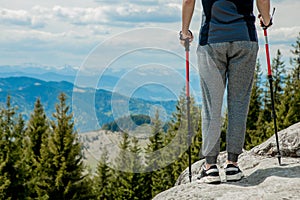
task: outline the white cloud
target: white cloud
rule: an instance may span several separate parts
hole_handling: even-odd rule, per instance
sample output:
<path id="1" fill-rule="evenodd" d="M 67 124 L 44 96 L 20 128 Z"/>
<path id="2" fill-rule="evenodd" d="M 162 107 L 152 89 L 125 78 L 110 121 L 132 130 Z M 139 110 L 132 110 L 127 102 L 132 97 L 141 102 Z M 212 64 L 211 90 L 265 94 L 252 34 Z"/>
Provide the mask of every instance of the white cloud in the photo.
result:
<path id="1" fill-rule="evenodd" d="M 123 3 L 119 5 L 103 5 L 98 7 L 92 8 L 65 7 L 57 6 L 53 7 L 53 12 L 54 16 L 73 24 L 80 24 L 78 25 L 94 24 L 118 25 L 123 22 L 133 25 L 136 23 L 157 22 L 156 23 L 174 22 L 180 20 L 180 5 L 172 3 L 164 4 L 163 6 L 155 5 L 150 5 L 131 4 L 133 3 L 125 4 Z"/>
<path id="2" fill-rule="evenodd" d="M 52 41 L 57 38 L 67 36 L 65 35 L 71 34 L 66 32 L 58 33 L 54 33 L 38 30 L 24 30 L 8 29 L 8 30 L 1 31 L 3 36 L 0 40 L 4 41 L 8 41 L 12 42 L 14 41 L 29 40 L 33 39 L 37 41 L 38 40 L 42 41 L 46 41 L 50 42 L 52 39 Z"/>
<path id="3" fill-rule="evenodd" d="M 0 65 L 6 64 L 11 65 L 17 65 L 28 62 L 37 63 L 44 65 L 51 65 L 56 66 L 68 64 L 75 66 L 79 66 L 90 50 L 97 44 L 95 41 L 100 40 L 98 35 L 92 37 L 92 36 L 90 31 L 80 33 L 73 30 L 54 33 L 46 31 L 33 29 L 29 30 L 21 30 L 10 29 L 1 31 L 0 44 L 0 52 L 1 50 L 0 58 L 1 62 Z"/>
<path id="4" fill-rule="evenodd" d="M 24 26 L 28 26 L 32 28 L 40 28 L 44 27 L 49 16 L 46 15 L 46 13 L 42 12 L 39 7 L 34 7 L 30 12 L 25 10 L 14 10 L 6 9 L 2 8 L 0 11 L 0 21 L 5 24 L 12 25 Z"/>
<path id="5" fill-rule="evenodd" d="M 56 6 L 51 10 L 53 10 L 53 14 L 57 17 L 68 21 L 69 22 L 73 24 L 92 24 L 107 23 L 108 21 L 106 13 L 109 8 L 105 6 L 101 7 L 91 8 L 74 8 L 66 7 Z"/>
<path id="6" fill-rule="evenodd" d="M 119 25 L 121 22 L 130 24 L 150 22 L 161 23 L 180 21 L 180 14 L 181 4 L 174 1 L 169 2 L 155 1 L 142 1 L 149 3 L 143 4 L 139 1 L 130 1 L 127 3 L 118 1 L 118 4 L 109 4 L 107 1 L 100 6 L 94 7 L 72 7 L 57 5 L 50 7 L 34 6 L 30 9 L 0 9 L 0 19 L 2 22 L 11 24 L 34 27 L 43 27 L 51 20 L 80 25 L 100 24 L 115 25 Z"/>
<path id="7" fill-rule="evenodd" d="M 272 37 L 274 43 L 275 42 L 286 43 L 290 43 L 291 41 L 295 41 L 297 36 L 299 35 L 300 30 L 300 26 L 295 26 L 291 27 L 282 27 L 271 29 L 269 31 L 269 37 Z"/>
<path id="8" fill-rule="evenodd" d="M 100 25 L 88 25 L 87 28 L 91 34 L 96 35 L 108 35 L 110 33 L 111 29 L 111 28 L 106 26 Z"/>
<path id="9" fill-rule="evenodd" d="M 113 19 L 120 21 L 127 21 L 135 23 L 138 22 L 152 22 L 163 23 L 176 22 L 180 20 L 180 8 L 179 8 L 173 4 L 169 4 L 150 6 L 144 6 L 140 5 L 128 4 L 129 5 L 124 5 L 117 8 L 116 12 L 112 12 L 111 17 Z"/>

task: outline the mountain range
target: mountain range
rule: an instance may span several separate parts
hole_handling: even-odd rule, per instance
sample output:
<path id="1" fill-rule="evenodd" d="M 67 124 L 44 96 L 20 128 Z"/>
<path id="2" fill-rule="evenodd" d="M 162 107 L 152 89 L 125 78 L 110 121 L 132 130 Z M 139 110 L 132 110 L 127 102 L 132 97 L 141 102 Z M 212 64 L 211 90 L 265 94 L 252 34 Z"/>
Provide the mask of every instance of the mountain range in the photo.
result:
<path id="1" fill-rule="evenodd" d="M 180 93 L 185 85 L 185 70 L 183 69 L 179 70 L 177 74 L 173 71 L 168 75 L 164 75 L 160 73 L 169 73 L 167 72 L 162 72 L 155 70 L 146 70 L 148 81 L 143 82 L 144 77 L 138 73 L 144 73 L 143 71 L 139 72 L 138 70 L 133 73 L 128 69 L 121 68 L 117 71 L 110 69 L 106 70 L 103 74 L 99 75 L 98 73 L 90 72 L 82 72 L 77 68 L 69 66 L 65 66 L 58 68 L 47 66 L 43 66 L 32 63 L 28 63 L 26 64 L 13 66 L 9 65 L 0 65 L 0 78 L 21 77 L 27 77 L 37 79 L 48 82 L 58 82 L 65 81 L 74 84 L 79 87 L 90 88 L 95 88 L 113 92 L 117 91 L 120 94 L 152 101 L 156 101 L 177 100 Z M 199 86 L 198 73 L 194 71 L 190 71 L 190 80 L 191 88 L 196 94 L 197 101 L 201 102 L 200 97 L 200 90 Z M 154 80 L 149 83 L 148 80 Z M 165 82 L 167 78 L 169 82 Z"/>
<path id="2" fill-rule="evenodd" d="M 4 78 L 0 78 L 0 102 L 1 106 L 4 106 L 8 94 L 11 98 L 11 104 L 17 107 L 19 112 L 23 115 L 25 119 L 29 118 L 30 114 L 33 110 L 36 99 L 40 98 L 47 115 L 51 120 L 52 115 L 55 111 L 55 105 L 58 101 L 57 97 L 62 92 L 66 94 L 68 98 L 67 102 L 74 114 L 75 125 L 78 132 L 83 132 L 100 129 L 102 125 L 113 121 L 117 118 L 132 114 L 143 114 L 152 116 L 153 118 L 155 109 L 160 109 L 165 116 L 164 120 L 169 119 L 176 106 L 176 100 L 147 100 L 136 97 L 129 97 L 106 90 L 87 87 L 79 87 L 65 80 L 70 80 L 52 73 L 53 77 L 57 77 L 57 81 L 47 81 L 35 78 L 16 75 Z M 143 90 L 149 95 L 151 91 Z M 13 72 L 7 72 L 7 75 Z M 2 72 L 2 77 L 4 76 Z"/>

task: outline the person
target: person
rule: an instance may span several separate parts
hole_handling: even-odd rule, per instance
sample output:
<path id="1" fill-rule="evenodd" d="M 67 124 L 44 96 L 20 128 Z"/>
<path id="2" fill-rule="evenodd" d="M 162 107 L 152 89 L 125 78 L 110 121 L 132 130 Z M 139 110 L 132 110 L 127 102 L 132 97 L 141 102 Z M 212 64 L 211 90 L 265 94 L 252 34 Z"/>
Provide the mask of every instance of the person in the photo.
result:
<path id="1" fill-rule="evenodd" d="M 226 144 L 227 160 L 224 167 L 227 181 L 237 181 L 243 178 L 243 174 L 238 165 L 238 157 L 242 152 L 245 137 L 246 123 L 258 50 L 258 42 L 253 11 L 254 4 L 253 0 L 202 0 L 203 11 L 201 28 L 199 35 L 199 44 L 197 49 L 198 65 L 202 95 L 202 148 L 201 152 L 205 159 L 205 163 L 201 168 L 201 172 L 199 177 L 200 181 L 206 183 L 220 183 L 219 168 L 217 165 L 217 160 L 220 150 L 221 118 L 223 98 L 225 89 L 227 89 L 228 126 L 226 136 Z M 195 0 L 183 0 L 182 7 L 182 28 L 180 32 L 180 38 L 182 42 L 188 39 L 191 43 L 194 39 L 192 33 L 189 29 L 194 11 L 195 4 Z M 267 28 L 272 25 L 270 13 L 270 0 L 256 0 L 256 5 L 260 15 L 261 26 Z"/>

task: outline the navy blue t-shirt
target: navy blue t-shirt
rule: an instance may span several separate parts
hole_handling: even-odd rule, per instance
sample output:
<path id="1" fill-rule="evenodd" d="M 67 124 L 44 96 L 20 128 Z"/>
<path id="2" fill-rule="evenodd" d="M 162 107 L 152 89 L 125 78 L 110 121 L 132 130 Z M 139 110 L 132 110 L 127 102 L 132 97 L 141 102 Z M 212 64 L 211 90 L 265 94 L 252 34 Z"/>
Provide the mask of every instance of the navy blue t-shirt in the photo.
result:
<path id="1" fill-rule="evenodd" d="M 202 0 L 203 11 L 203 15 L 201 28 L 199 36 L 199 41 L 200 45 L 205 45 L 209 43 L 231 42 L 234 41 L 257 41 L 257 37 L 255 25 L 255 17 L 253 14 L 253 0 Z"/>

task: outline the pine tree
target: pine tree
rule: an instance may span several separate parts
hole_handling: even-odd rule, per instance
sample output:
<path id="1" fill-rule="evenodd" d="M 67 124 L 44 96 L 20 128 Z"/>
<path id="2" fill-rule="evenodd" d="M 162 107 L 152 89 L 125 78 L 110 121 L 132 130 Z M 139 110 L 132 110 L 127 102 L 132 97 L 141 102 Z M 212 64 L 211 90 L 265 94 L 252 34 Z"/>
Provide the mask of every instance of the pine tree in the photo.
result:
<path id="1" fill-rule="evenodd" d="M 16 108 L 12 107 L 10 97 L 8 95 L 6 103 L 6 108 L 1 109 L 0 118 L 0 147 L 1 151 L 0 156 L 0 199 L 25 199 L 24 193 L 25 194 L 23 185 L 24 181 L 24 169 L 22 168 L 21 157 L 22 153 L 21 149 L 22 145 L 21 141 L 24 133 L 24 121 L 21 115 L 17 118 L 15 117 L 16 113 Z"/>
<path id="2" fill-rule="evenodd" d="M 146 183 L 144 182 L 145 178 L 144 174 L 140 173 L 144 168 L 143 163 L 142 165 L 141 149 L 139 145 L 138 140 L 136 137 L 129 138 L 129 135 L 126 133 L 122 133 L 122 140 L 119 145 L 120 151 L 116 159 L 116 163 L 114 169 L 113 176 L 111 182 L 114 183 L 113 199 L 121 199 L 132 200 L 147 199 L 146 193 L 147 187 Z"/>
<path id="3" fill-rule="evenodd" d="M 261 65 L 259 59 L 256 64 L 256 67 L 254 75 L 253 84 L 250 100 L 249 106 L 249 110 L 247 118 L 246 132 L 245 139 L 244 148 L 248 150 L 255 146 L 259 143 L 259 141 L 257 137 L 261 138 L 260 137 L 257 133 L 258 126 L 259 120 L 261 120 L 263 110 L 262 109 L 263 104 L 262 103 L 262 96 L 263 92 L 262 87 L 262 81 L 261 77 L 262 77 Z"/>
<path id="4" fill-rule="evenodd" d="M 27 173 L 26 169 L 22 160 L 23 158 L 22 156 L 24 152 L 23 140 L 25 133 L 25 122 L 23 118 L 22 114 L 19 114 L 14 123 L 15 123 L 13 131 L 15 148 L 14 151 L 16 160 L 14 166 L 17 172 L 16 173 L 16 180 L 13 182 L 17 185 L 16 190 L 17 188 L 19 192 L 17 195 L 18 198 L 22 198 L 26 196 L 26 189 L 25 184 L 24 184 L 26 179 Z"/>
<path id="5" fill-rule="evenodd" d="M 130 198 L 130 200 L 137 200 L 144 199 L 144 192 L 146 188 L 145 187 L 144 178 L 141 172 L 141 171 L 143 168 L 143 166 L 141 160 L 142 160 L 141 153 L 141 149 L 138 142 L 139 140 L 135 137 L 133 137 L 132 140 L 132 145 L 129 149 L 131 153 L 130 161 L 131 167 L 131 172 L 130 181 L 132 194 Z"/>
<path id="6" fill-rule="evenodd" d="M 262 143 L 272 136 L 274 130 L 273 126 L 273 122 L 266 122 L 263 115 L 264 114 L 262 111 L 260 114 L 259 112 L 258 122 L 257 120 L 256 127 L 257 127 L 256 130 L 249 130 L 254 132 L 251 136 L 251 142 L 252 142 L 248 149 L 253 148 L 253 147 L 258 145 Z M 269 131 L 272 130 L 272 132 Z"/>
<path id="7" fill-rule="evenodd" d="M 258 120 L 258 116 L 261 111 L 262 103 L 261 104 L 262 98 L 262 91 L 263 93 L 261 86 L 262 82 L 261 77 L 262 76 L 261 65 L 258 59 L 256 66 L 256 68 L 254 76 L 253 84 L 250 101 L 249 108 L 249 110 L 247 120 L 247 129 L 254 130 L 256 129 L 256 123 Z"/>
<path id="8" fill-rule="evenodd" d="M 291 51 L 294 56 L 295 57 L 291 58 L 291 63 L 293 67 L 292 71 L 290 75 L 285 88 L 283 102 L 282 100 L 280 109 L 281 108 L 279 112 L 281 121 L 279 123 L 280 128 L 285 128 L 295 123 L 300 121 L 300 112 L 299 114 L 300 106 L 300 93 L 299 95 L 300 87 L 300 33 L 299 31 L 299 35 L 297 38 L 296 44 L 291 45 L 294 49 Z"/>
<path id="9" fill-rule="evenodd" d="M 164 146 L 168 146 L 168 151 L 162 154 L 163 160 L 167 160 L 172 163 L 160 170 L 161 175 L 160 176 L 164 178 L 157 184 L 155 192 L 152 195 L 154 196 L 160 192 L 168 189 L 171 187 L 173 187 L 178 176 L 188 164 L 188 157 L 182 153 L 186 151 L 187 143 L 187 131 L 186 108 L 186 98 L 184 88 L 178 99 L 176 107 L 176 111 L 172 114 L 172 118 L 168 125 L 169 127 L 164 140 Z"/>
<path id="10" fill-rule="evenodd" d="M 77 187 L 79 188 L 80 192 L 77 192 L 73 199 L 88 200 L 93 200 L 97 199 L 97 196 L 93 190 L 94 185 L 93 176 L 92 176 L 90 171 L 86 174 L 83 180 L 78 183 Z"/>
<path id="11" fill-rule="evenodd" d="M 286 72 L 284 63 L 282 60 L 282 55 L 279 49 L 278 48 L 276 56 L 273 60 L 272 65 L 273 76 L 274 82 L 273 81 L 274 89 L 274 97 L 275 105 L 277 106 L 280 102 L 281 97 L 283 93 L 284 84 L 286 77 Z"/>
<path id="12" fill-rule="evenodd" d="M 49 125 L 48 120 L 43 107 L 39 98 L 38 98 L 35 103 L 34 110 L 31 116 L 27 125 L 27 129 L 25 134 L 30 143 L 28 145 L 30 149 L 31 151 L 32 149 L 32 159 L 36 162 L 40 157 L 40 151 L 42 142 L 42 138 L 48 137 L 49 131 Z"/>
<path id="13" fill-rule="evenodd" d="M 78 197 L 82 195 L 83 188 L 80 187 L 83 180 L 84 167 L 82 161 L 81 146 L 78 140 L 77 134 L 74 130 L 74 123 L 72 120 L 72 114 L 69 114 L 69 106 L 66 105 L 66 95 L 62 93 L 59 96 L 59 104 L 56 105 L 56 112 L 52 115 L 56 119 L 51 122 L 51 127 L 53 132 L 48 140 L 48 144 L 43 142 L 41 149 L 41 155 L 40 164 L 38 168 L 39 176 L 40 179 L 38 185 L 39 185 L 38 192 L 39 198 L 60 199 L 62 200 L 67 199 L 78 199 Z"/>
<path id="14" fill-rule="evenodd" d="M 290 117 L 293 117 L 289 115 L 291 114 L 291 112 L 288 116 L 289 109 L 290 111 L 291 104 L 293 97 L 291 94 L 293 93 L 292 80 L 291 76 L 289 75 L 288 75 L 285 86 L 284 91 L 284 92 L 280 101 L 280 103 L 278 106 L 277 118 L 278 130 L 282 130 L 282 129 L 286 128 L 291 125 L 291 121 Z"/>
<path id="15" fill-rule="evenodd" d="M 200 107 L 196 104 L 195 100 L 192 96 L 191 99 L 191 114 L 192 124 L 191 122 L 192 128 L 192 132 L 193 136 L 191 145 L 192 163 L 193 163 L 199 160 L 201 152 L 202 142 L 201 117 L 201 111 Z"/>
<path id="16" fill-rule="evenodd" d="M 42 143 L 49 135 L 49 123 L 40 100 L 39 97 L 35 103 L 34 110 L 29 120 L 25 134 L 25 138 L 23 139 L 24 147 L 24 160 L 23 162 L 25 166 L 27 173 L 26 181 L 25 185 L 26 185 L 27 192 L 26 196 L 33 198 L 37 198 L 36 188 L 35 190 L 37 178 L 37 169 L 39 162 L 41 158 L 41 147 Z"/>
<path id="17" fill-rule="evenodd" d="M 163 149 L 164 143 L 164 139 L 163 137 L 164 133 L 162 127 L 162 123 L 160 119 L 159 118 L 159 111 L 157 110 L 156 109 L 155 116 L 152 120 L 151 129 L 151 136 L 149 139 L 149 143 L 145 149 L 147 154 L 146 158 L 146 171 L 147 171 L 144 175 L 145 187 L 146 185 L 144 192 L 143 199 L 152 199 L 157 192 L 162 190 L 161 177 L 161 166 L 163 165 L 161 157 L 162 157 L 161 152 L 162 147 Z"/>
<path id="18" fill-rule="evenodd" d="M 160 184 L 160 187 L 156 194 L 171 187 L 173 187 L 177 179 L 183 170 L 185 170 L 188 166 L 188 138 L 187 115 L 187 101 L 184 90 L 183 91 L 180 96 L 176 106 L 176 110 L 173 114 L 172 120 L 170 121 L 168 130 L 165 137 L 164 144 L 170 150 L 162 155 L 164 160 L 174 161 L 172 163 L 162 169 L 161 170 L 161 177 L 163 177 Z M 200 109 L 196 104 L 194 99 L 191 95 L 190 100 L 190 109 L 191 131 L 192 135 L 191 142 L 192 142 L 191 147 L 192 162 L 193 162 L 199 159 L 199 155 L 201 148 L 201 130 Z"/>
<path id="19" fill-rule="evenodd" d="M 274 133 L 274 125 L 273 118 L 271 97 L 269 81 L 267 81 L 265 87 L 264 97 L 264 101 L 262 113 L 259 114 L 259 119 L 257 123 L 256 122 L 257 130 L 258 131 L 250 130 L 251 131 L 256 133 L 251 137 L 252 144 L 250 146 L 250 148 L 259 144 L 263 142 L 273 135 Z M 273 86 L 273 94 L 275 107 L 275 111 L 278 115 L 278 112 L 280 105 L 283 93 L 284 83 L 286 78 L 286 74 L 285 66 L 283 61 L 281 61 L 282 57 L 280 50 L 278 50 L 276 56 L 273 60 L 272 64 Z M 277 117 L 277 121 L 278 123 L 278 119 Z"/>
<path id="20" fill-rule="evenodd" d="M 282 98 L 278 107 L 278 112 L 277 116 L 278 122 L 278 129 L 280 130 L 286 128 L 291 125 L 295 123 L 300 121 L 300 116 L 299 112 L 300 108 L 300 96 L 299 92 L 300 88 L 300 32 L 297 38 L 296 44 L 291 45 L 295 49 L 291 50 L 291 51 L 294 56 L 291 60 L 291 64 L 293 67 L 290 74 L 288 76 L 286 80 L 283 97 Z"/>
<path id="21" fill-rule="evenodd" d="M 112 193 L 113 189 L 112 177 L 112 171 L 108 165 L 108 152 L 106 148 L 104 148 L 99 162 L 97 166 L 96 172 L 96 176 L 94 178 L 94 189 L 96 197 L 99 200 L 109 200 L 113 199 Z"/>
<path id="22" fill-rule="evenodd" d="M 253 132 L 253 134 L 251 134 L 251 145 L 248 146 L 248 149 L 253 147 L 263 142 L 272 136 L 273 132 L 274 132 L 272 112 L 272 105 L 270 89 L 269 81 L 266 81 L 263 87 L 262 104 L 262 109 L 258 116 L 258 120 L 256 124 L 256 131 L 254 130 L 249 130 Z"/>
<path id="23" fill-rule="evenodd" d="M 120 152 L 119 152 L 117 157 L 115 161 L 116 165 L 115 163 L 113 174 L 113 178 L 112 182 L 116 183 L 115 184 L 115 189 L 113 195 L 115 200 L 116 199 L 128 199 L 132 196 L 132 192 L 131 188 L 132 188 L 130 180 L 131 180 L 131 176 L 130 167 L 131 166 L 130 161 L 130 155 L 129 151 L 130 145 L 130 141 L 128 133 L 122 133 L 122 140 L 119 145 Z"/>
<path id="24" fill-rule="evenodd" d="M 293 77 L 292 75 L 293 80 L 298 81 L 300 80 L 300 33 L 299 31 L 299 36 L 298 36 L 295 44 L 292 44 L 292 47 L 295 49 L 291 50 L 291 51 L 294 56 L 295 57 L 291 58 L 291 65 L 294 66 L 293 73 L 292 72 Z"/>
<path id="25" fill-rule="evenodd" d="M 300 92 L 299 94 L 300 88 L 300 84 L 298 80 L 298 83 L 295 84 L 293 89 L 293 93 L 294 95 L 292 101 L 290 102 L 290 106 L 287 114 L 285 120 L 287 126 L 289 126 L 296 123 L 300 121 L 300 112 L 299 114 L 300 108 Z"/>
<path id="26" fill-rule="evenodd" d="M 295 49 L 291 51 L 294 56 L 291 60 L 291 63 L 294 67 L 292 74 L 293 80 L 292 84 L 293 88 L 293 92 L 294 96 L 293 100 L 292 105 L 288 113 L 288 116 L 291 112 L 293 116 L 293 121 L 292 119 L 291 123 L 295 123 L 300 121 L 300 111 L 299 113 L 300 107 L 300 92 L 299 94 L 300 88 L 300 33 L 299 31 L 299 35 L 297 38 L 296 44 L 294 44 L 291 46 Z"/>
<path id="27" fill-rule="evenodd" d="M 6 112 L 4 108 L 2 108 L 0 114 L 0 146 L 1 150 L 0 159 L 0 199 L 12 199 L 9 195 L 9 189 L 11 184 L 10 175 L 7 169 L 9 165 L 9 140 L 10 136 L 7 132 L 7 123 L 4 117 L 5 112 Z"/>
<path id="28" fill-rule="evenodd" d="M 263 84 L 263 88 L 262 103 L 262 109 L 263 115 L 262 113 L 263 121 L 267 123 L 268 123 L 272 121 L 272 106 L 270 89 L 269 82 L 267 81 Z"/>
<path id="29" fill-rule="evenodd" d="M 176 134 L 177 142 L 175 138 L 175 143 L 179 149 L 179 155 L 177 159 L 174 163 L 173 174 L 175 177 L 175 182 L 179 176 L 182 172 L 184 170 L 188 167 L 188 160 L 189 162 L 188 153 L 188 127 L 187 104 L 187 100 L 183 92 L 180 98 L 183 103 L 182 105 L 178 104 L 178 106 L 181 110 L 177 116 L 181 116 L 179 129 L 177 129 Z M 192 161 L 193 162 L 199 159 L 199 155 L 201 150 L 201 142 L 202 138 L 201 131 L 200 108 L 196 104 L 194 97 L 190 95 L 190 113 L 191 135 L 192 135 L 190 147 L 191 151 Z"/>

